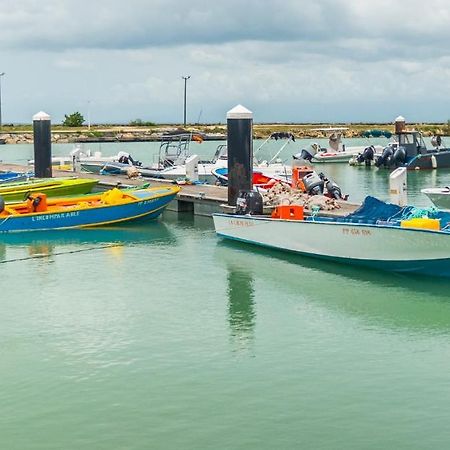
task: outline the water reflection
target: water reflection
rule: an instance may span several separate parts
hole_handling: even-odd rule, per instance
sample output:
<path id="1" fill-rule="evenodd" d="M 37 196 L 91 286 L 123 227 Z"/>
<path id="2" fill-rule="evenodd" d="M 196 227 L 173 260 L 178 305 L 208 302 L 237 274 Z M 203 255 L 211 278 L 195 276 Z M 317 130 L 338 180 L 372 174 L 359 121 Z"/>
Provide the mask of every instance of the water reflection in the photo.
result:
<path id="1" fill-rule="evenodd" d="M 228 265 L 232 261 L 235 267 L 251 267 L 253 278 L 271 284 L 270 289 L 275 288 L 280 292 L 279 301 L 286 295 L 291 295 L 303 302 L 308 302 L 313 306 L 356 317 L 371 326 L 394 329 L 403 329 L 431 333 L 450 334 L 450 280 L 439 278 L 425 277 L 388 273 L 309 258 L 243 244 L 225 241 L 218 241 L 216 256 Z M 259 293 L 253 293 L 254 298 Z"/>
<path id="2" fill-rule="evenodd" d="M 227 279 L 228 283 L 228 317 L 232 337 L 237 339 L 239 343 L 245 347 L 253 340 L 253 336 L 255 323 L 255 307 L 254 303 L 255 293 L 253 283 L 253 276 L 250 272 L 237 267 L 227 266 L 228 271 L 228 275 Z"/>
<path id="3" fill-rule="evenodd" d="M 161 246 L 170 246 L 176 244 L 176 238 L 164 223 L 157 221 L 143 224 L 138 223 L 119 226 L 67 230 L 37 231 L 26 233 L 6 233 L 1 236 L 2 242 L 0 246 L 0 262 L 6 262 L 24 259 L 24 255 L 18 256 L 17 249 L 26 248 L 29 258 L 36 258 L 54 255 L 65 251 L 69 245 L 71 251 L 75 252 L 91 248 L 110 248 L 112 256 L 116 257 L 120 256 L 120 247 L 141 244 L 149 244 Z M 10 249 L 12 254 L 8 255 Z"/>

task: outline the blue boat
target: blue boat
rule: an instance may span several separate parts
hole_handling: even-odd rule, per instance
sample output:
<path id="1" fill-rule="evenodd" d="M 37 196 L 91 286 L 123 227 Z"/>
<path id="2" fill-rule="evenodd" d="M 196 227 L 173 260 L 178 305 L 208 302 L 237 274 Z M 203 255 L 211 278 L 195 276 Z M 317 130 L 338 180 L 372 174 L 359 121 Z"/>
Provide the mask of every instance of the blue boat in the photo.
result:
<path id="1" fill-rule="evenodd" d="M 0 200 L 0 233 L 45 230 L 67 229 L 100 226 L 140 219 L 153 219 L 159 216 L 167 205 L 174 199 L 180 188 L 176 186 L 163 186 L 157 187 L 123 190 L 115 188 L 100 194 L 66 198 L 55 198 L 49 199 L 43 194 L 32 194 L 25 203 L 5 204 Z"/>
<path id="2" fill-rule="evenodd" d="M 0 184 L 5 183 L 19 181 L 23 181 L 28 179 L 34 176 L 34 174 L 29 172 L 25 172 L 5 171 L 0 171 Z"/>

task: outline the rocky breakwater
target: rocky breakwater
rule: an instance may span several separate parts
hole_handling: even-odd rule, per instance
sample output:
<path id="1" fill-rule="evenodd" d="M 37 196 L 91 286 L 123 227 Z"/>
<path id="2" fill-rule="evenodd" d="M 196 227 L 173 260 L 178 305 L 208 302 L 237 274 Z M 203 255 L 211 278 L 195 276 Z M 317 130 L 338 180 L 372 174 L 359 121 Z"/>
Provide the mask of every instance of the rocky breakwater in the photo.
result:
<path id="1" fill-rule="evenodd" d="M 151 141 L 156 141 L 162 139 L 160 134 L 144 131 L 135 132 L 137 131 L 124 132 L 120 131 L 90 132 L 61 132 L 52 132 L 52 143 L 66 143 L 89 142 L 128 142 Z M 12 132 L 0 134 L 0 142 L 7 144 L 33 144 L 33 133 L 29 132 Z"/>

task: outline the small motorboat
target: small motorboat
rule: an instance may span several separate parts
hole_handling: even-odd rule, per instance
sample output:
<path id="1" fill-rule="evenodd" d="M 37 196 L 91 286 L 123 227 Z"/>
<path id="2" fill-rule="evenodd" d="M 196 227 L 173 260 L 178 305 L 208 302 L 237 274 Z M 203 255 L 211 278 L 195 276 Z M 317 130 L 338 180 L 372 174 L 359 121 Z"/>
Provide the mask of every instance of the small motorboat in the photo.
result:
<path id="1" fill-rule="evenodd" d="M 35 175 L 31 172 L 26 172 L 6 171 L 0 171 L 0 184 L 18 181 L 21 181 L 26 180 L 34 176 Z"/>
<path id="2" fill-rule="evenodd" d="M 440 188 L 430 188 L 422 189 L 421 192 L 427 196 L 433 203 L 437 208 L 443 209 L 450 210 L 450 187 L 444 187 Z"/>
<path id="3" fill-rule="evenodd" d="M 6 202 L 23 201 L 27 193 L 39 192 L 44 193 L 49 197 L 87 194 L 91 192 L 93 188 L 99 180 L 83 178 L 69 177 L 67 178 L 51 178 L 47 179 L 35 178 L 31 178 L 24 181 L 18 181 L 0 184 L 0 195 Z"/>
<path id="4" fill-rule="evenodd" d="M 163 186 L 159 187 L 122 190 L 115 188 L 100 194 L 73 197 L 48 199 L 46 195 L 42 193 L 30 194 L 25 202 L 9 204 L 0 199 L 0 233 L 9 232 L 19 232 L 41 230 L 54 230 L 101 226 L 144 218 L 151 219 L 156 218 L 177 194 L 180 188 L 176 186 Z"/>
<path id="5" fill-rule="evenodd" d="M 323 147 L 316 143 L 311 144 L 307 149 L 303 149 L 297 156 L 313 163 L 347 163 L 365 151 L 368 146 L 347 146 L 342 141 L 342 132 L 348 128 L 320 128 L 314 130 L 325 132 L 332 132 L 329 136 L 329 143 L 327 148 Z M 372 145 L 373 150 L 376 155 L 381 154 L 383 147 L 379 145 L 376 146 Z"/>
<path id="6" fill-rule="evenodd" d="M 302 206 L 293 205 L 279 206 L 277 215 L 262 215 L 262 200 L 241 202 L 238 197 L 236 214 L 213 214 L 216 233 L 225 238 L 337 262 L 375 268 L 381 270 L 437 276 L 450 277 L 450 212 L 421 210 L 410 206 L 403 207 L 386 203 L 372 197 L 367 197 L 361 207 L 344 216 L 331 216 L 320 212 L 306 216 Z M 253 197 L 261 194 L 252 192 Z M 286 214 L 280 210 L 287 208 Z"/>

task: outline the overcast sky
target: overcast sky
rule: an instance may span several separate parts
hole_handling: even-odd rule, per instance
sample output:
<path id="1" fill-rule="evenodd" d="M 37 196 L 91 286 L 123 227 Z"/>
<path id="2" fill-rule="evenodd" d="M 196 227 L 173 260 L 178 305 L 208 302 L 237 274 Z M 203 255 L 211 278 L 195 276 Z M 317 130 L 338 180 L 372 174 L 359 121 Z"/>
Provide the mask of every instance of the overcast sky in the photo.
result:
<path id="1" fill-rule="evenodd" d="M 256 122 L 308 122 L 391 121 L 400 114 L 410 121 L 431 121 L 446 122 L 450 116 L 450 0 L 226 0 L 130 0 L 123 2 L 100 0 L 0 0 L 0 72 L 7 72 L 1 79 L 3 122 L 30 122 L 33 114 L 41 110 L 51 114 L 53 123 L 61 122 L 66 114 L 78 111 L 95 123 L 119 122 L 126 123 L 138 118 L 146 121 L 178 123 L 183 121 L 183 75 L 191 75 L 187 86 L 188 122 L 224 122 L 227 110 L 240 103 L 253 111 Z"/>

